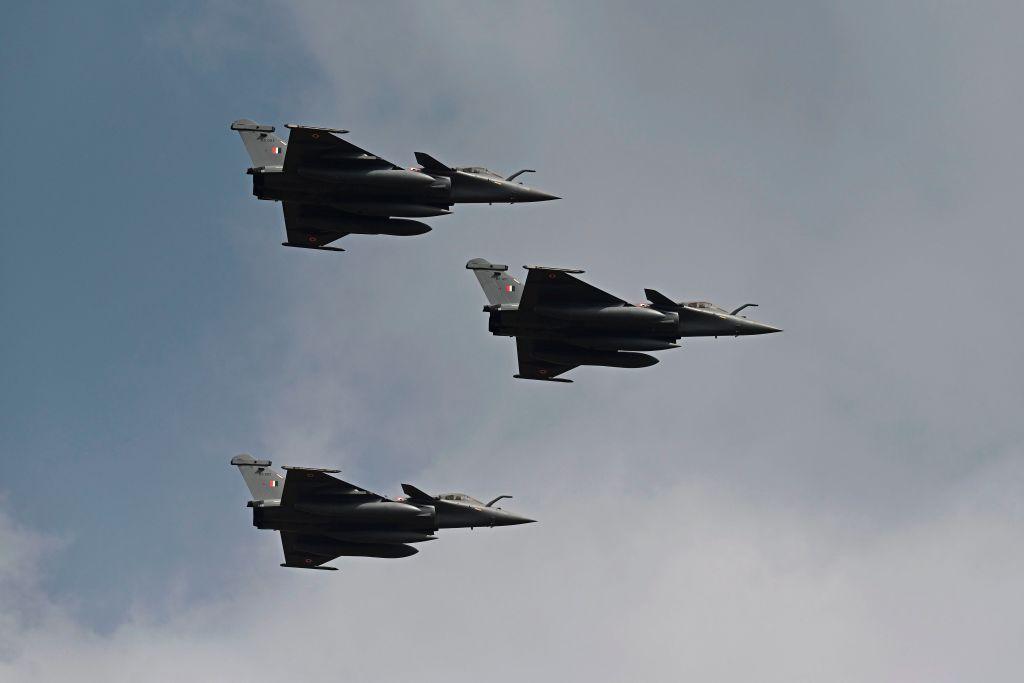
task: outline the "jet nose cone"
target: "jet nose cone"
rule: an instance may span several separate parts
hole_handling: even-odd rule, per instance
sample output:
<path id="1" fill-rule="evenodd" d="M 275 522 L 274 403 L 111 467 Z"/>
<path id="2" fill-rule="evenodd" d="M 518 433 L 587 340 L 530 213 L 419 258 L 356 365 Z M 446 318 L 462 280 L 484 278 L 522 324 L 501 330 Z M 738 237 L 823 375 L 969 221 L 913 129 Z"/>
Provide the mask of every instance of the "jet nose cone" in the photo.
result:
<path id="1" fill-rule="evenodd" d="M 532 519 L 503 511 L 500 511 L 496 516 L 494 523 L 495 526 L 518 525 L 520 524 L 535 523 L 537 520 Z"/>
<path id="2" fill-rule="evenodd" d="M 783 330 L 766 324 L 749 321 L 747 323 L 747 334 L 764 334 L 780 332 Z"/>
<path id="3" fill-rule="evenodd" d="M 512 518 L 505 521 L 504 524 L 507 525 L 516 525 L 534 523 L 538 520 L 517 516 L 512 516 Z"/>
<path id="4" fill-rule="evenodd" d="M 518 201 L 529 201 L 533 202 L 540 201 L 547 201 L 561 199 L 561 197 L 538 190 L 530 188 L 522 187 L 522 198 Z"/>

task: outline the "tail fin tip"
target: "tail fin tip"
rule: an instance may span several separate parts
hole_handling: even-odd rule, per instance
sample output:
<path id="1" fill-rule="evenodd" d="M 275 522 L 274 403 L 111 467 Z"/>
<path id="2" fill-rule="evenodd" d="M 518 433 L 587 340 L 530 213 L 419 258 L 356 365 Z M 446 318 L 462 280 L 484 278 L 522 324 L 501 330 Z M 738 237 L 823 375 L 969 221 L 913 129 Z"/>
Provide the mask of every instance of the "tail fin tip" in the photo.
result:
<path id="1" fill-rule="evenodd" d="M 476 270 L 484 270 L 507 271 L 508 267 L 507 265 L 493 264 L 482 258 L 474 258 L 467 262 L 466 267 L 467 269 Z"/>
<path id="2" fill-rule="evenodd" d="M 254 121 L 247 119 L 238 119 L 231 124 L 230 129 L 237 131 L 245 131 L 270 133 L 275 131 L 275 127 L 267 125 L 259 124 Z"/>

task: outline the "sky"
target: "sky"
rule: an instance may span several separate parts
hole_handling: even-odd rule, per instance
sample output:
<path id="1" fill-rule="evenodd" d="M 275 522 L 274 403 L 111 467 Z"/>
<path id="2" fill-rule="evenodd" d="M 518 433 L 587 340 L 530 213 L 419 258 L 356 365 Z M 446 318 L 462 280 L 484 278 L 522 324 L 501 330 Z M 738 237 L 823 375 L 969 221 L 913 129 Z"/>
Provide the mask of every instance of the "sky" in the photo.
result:
<path id="1" fill-rule="evenodd" d="M 162 681 L 325 676 L 349 680 L 413 675 L 419 680 L 1018 681 L 1024 673 L 1024 552 L 1020 545 L 1024 475 L 1019 212 L 1024 49 L 1017 32 L 1024 12 L 1014 3 L 903 2 L 429 3 L 226 2 L 10 7 L 0 30 L 0 113 L 8 128 L 0 196 L 0 463 L 0 680 Z M 247 155 L 229 122 L 243 117 L 278 126 L 291 122 L 346 128 L 352 142 L 406 167 L 421 150 L 451 164 L 538 170 L 528 182 L 564 199 L 532 206 L 459 206 L 422 237 L 348 236 L 343 254 L 284 249 L 280 208 L 252 197 Z M 649 286 L 677 299 L 760 304 L 755 317 L 786 331 L 767 337 L 689 340 L 648 369 L 577 368 L 571 385 L 517 381 L 513 342 L 488 335 L 483 296 L 464 262 L 477 256 L 518 269 L 524 263 L 583 268 L 588 282 L 635 302 Z M 252 529 L 247 490 L 228 460 L 241 451 L 282 464 L 337 467 L 345 479 L 390 496 L 406 481 L 430 491 L 516 496 L 506 507 L 541 522 L 519 528 L 447 531 L 408 560 L 338 559 L 335 573 L 282 570 L 277 534 Z"/>

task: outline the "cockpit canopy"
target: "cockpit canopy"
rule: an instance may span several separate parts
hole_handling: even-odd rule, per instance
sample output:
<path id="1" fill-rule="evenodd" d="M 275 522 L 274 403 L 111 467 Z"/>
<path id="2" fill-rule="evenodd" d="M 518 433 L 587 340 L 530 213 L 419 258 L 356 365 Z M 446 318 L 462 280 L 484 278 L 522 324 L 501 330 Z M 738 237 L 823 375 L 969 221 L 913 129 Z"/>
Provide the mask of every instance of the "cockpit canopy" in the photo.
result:
<path id="1" fill-rule="evenodd" d="M 718 313 L 728 314 L 729 312 L 710 302 L 702 301 L 697 301 L 695 302 L 683 302 L 683 305 L 690 308 L 705 310 Z"/>
<path id="2" fill-rule="evenodd" d="M 484 167 L 457 167 L 456 170 L 462 172 L 485 176 L 490 178 L 503 179 L 503 177 Z"/>
<path id="3" fill-rule="evenodd" d="M 458 493 L 448 493 L 437 496 L 438 500 L 481 506 L 485 505 L 482 502 L 466 494 Z"/>

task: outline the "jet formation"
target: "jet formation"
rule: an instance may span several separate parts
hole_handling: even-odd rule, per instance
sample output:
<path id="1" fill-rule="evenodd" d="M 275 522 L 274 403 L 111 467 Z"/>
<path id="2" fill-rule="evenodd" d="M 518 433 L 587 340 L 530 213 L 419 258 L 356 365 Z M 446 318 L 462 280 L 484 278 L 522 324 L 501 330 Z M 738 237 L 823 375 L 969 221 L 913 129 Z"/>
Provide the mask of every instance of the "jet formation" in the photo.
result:
<path id="1" fill-rule="evenodd" d="M 419 166 L 406 169 L 358 147 L 339 137 L 347 130 L 286 124 L 289 131 L 287 143 L 275 134 L 275 127 L 240 118 L 230 127 L 239 133 L 252 162 L 247 172 L 253 179 L 253 193 L 258 199 L 282 202 L 287 239 L 283 246 L 334 251 L 345 250 L 327 245 L 349 234 L 411 236 L 429 232 L 431 227 L 422 222 L 409 219 L 447 215 L 455 203 L 518 203 L 554 200 L 560 197 L 515 182 L 517 177 L 534 169 L 524 169 L 505 177 L 480 166 L 450 167 L 422 151 L 415 154 Z"/>
<path id="2" fill-rule="evenodd" d="M 238 467 L 252 497 L 247 505 L 253 509 L 253 525 L 259 529 L 272 529 L 280 532 L 285 562 L 280 566 L 330 570 L 337 568 L 321 566 L 340 556 L 387 558 L 407 557 L 419 551 L 409 544 L 435 540 L 438 529 L 488 527 L 518 525 L 536 521 L 495 507 L 496 502 L 512 496 L 502 495 L 485 504 L 465 494 L 453 493 L 432 496 L 409 484 L 401 485 L 407 496 L 391 499 L 333 477 L 339 470 L 332 469 L 284 466 L 285 474 L 272 470 L 270 460 L 258 460 L 244 454 L 232 458 L 231 464 Z"/>
<path id="3" fill-rule="evenodd" d="M 489 331 L 496 336 L 516 337 L 519 368 L 516 378 L 565 382 L 572 382 L 558 376 L 581 365 L 631 368 L 645 367 L 658 363 L 657 359 L 643 352 L 678 348 L 677 341 L 683 337 L 756 335 L 782 331 L 738 314 L 742 311 L 757 304 L 745 304 L 731 311 L 704 301 L 676 302 L 653 289 L 644 289 L 650 303 L 630 304 L 575 277 L 585 271 L 575 269 L 529 266 L 525 285 L 509 275 L 507 265 L 494 264 L 476 257 L 465 265 L 475 274 L 489 302 L 483 310 L 489 314 Z"/>
<path id="4" fill-rule="evenodd" d="M 451 167 L 422 152 L 414 154 L 419 165 L 406 169 L 343 140 L 344 130 L 287 124 L 288 142 L 275 135 L 275 127 L 240 118 L 230 125 L 240 136 L 250 157 L 253 193 L 258 199 L 282 202 L 287 239 L 283 246 L 332 251 L 345 251 L 330 244 L 349 234 L 420 235 L 432 229 L 417 219 L 446 215 L 456 203 L 516 203 L 554 200 L 558 197 L 516 182 L 529 168 L 504 177 L 480 166 Z M 780 332 L 778 328 L 749 319 L 740 313 L 757 304 L 744 304 L 731 311 L 705 301 L 675 301 L 654 289 L 645 289 L 647 303 L 632 304 L 576 278 L 583 270 L 526 265 L 525 285 L 508 274 L 508 267 L 475 257 L 465 265 L 475 274 L 487 298 L 488 327 L 491 334 L 516 338 L 519 371 L 516 378 L 569 383 L 561 375 L 579 366 L 642 368 L 659 362 L 647 352 L 677 348 L 682 337 L 741 336 Z M 495 506 L 508 495 L 498 496 L 486 504 L 460 492 L 433 496 L 409 484 L 402 484 L 405 497 L 387 498 L 331 476 L 340 470 L 285 466 L 283 474 L 271 468 L 271 462 L 241 455 L 232 458 L 250 491 L 254 527 L 279 531 L 286 567 L 335 570 L 325 564 L 341 556 L 399 558 L 417 554 L 416 543 L 434 540 L 439 529 L 505 526 L 534 522 Z"/>

